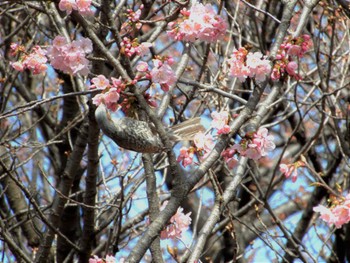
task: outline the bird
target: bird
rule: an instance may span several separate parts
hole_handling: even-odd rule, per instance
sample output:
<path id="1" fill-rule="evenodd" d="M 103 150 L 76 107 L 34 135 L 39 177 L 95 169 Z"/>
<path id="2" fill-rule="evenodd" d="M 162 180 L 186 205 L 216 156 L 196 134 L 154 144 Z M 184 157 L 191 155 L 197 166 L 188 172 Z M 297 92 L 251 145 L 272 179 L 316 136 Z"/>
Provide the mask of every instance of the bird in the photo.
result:
<path id="1" fill-rule="evenodd" d="M 165 150 L 165 147 L 156 131 L 155 127 L 151 124 L 147 122 L 138 120 L 128 117 L 116 118 L 112 118 L 108 110 L 102 102 L 95 110 L 95 117 L 98 125 L 105 135 L 112 139 L 117 145 L 125 149 L 141 153 L 159 153 Z M 202 126 L 200 117 L 195 117 L 166 129 L 173 144 L 178 141 L 189 140 L 193 140 L 194 136 L 199 132 L 204 132 L 206 129 Z"/>

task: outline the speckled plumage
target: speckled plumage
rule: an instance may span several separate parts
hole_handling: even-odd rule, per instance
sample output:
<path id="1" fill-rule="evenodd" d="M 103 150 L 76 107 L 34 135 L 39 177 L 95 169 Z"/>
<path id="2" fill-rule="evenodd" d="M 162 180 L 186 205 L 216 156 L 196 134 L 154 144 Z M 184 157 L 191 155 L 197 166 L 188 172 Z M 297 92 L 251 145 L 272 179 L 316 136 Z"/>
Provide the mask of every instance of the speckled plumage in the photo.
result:
<path id="1" fill-rule="evenodd" d="M 118 145 L 122 148 L 138 152 L 147 153 L 155 153 L 163 151 L 165 147 L 159 137 L 147 122 L 141 121 L 127 117 L 125 117 L 118 119 L 112 119 L 105 106 L 102 104 L 96 108 L 95 116 L 98 124 L 102 131 Z M 205 130 L 200 123 L 200 118 L 196 118 L 188 121 L 188 127 L 186 127 L 186 122 L 173 127 L 169 129 L 170 137 L 173 141 L 187 139 L 191 139 L 196 132 Z"/>

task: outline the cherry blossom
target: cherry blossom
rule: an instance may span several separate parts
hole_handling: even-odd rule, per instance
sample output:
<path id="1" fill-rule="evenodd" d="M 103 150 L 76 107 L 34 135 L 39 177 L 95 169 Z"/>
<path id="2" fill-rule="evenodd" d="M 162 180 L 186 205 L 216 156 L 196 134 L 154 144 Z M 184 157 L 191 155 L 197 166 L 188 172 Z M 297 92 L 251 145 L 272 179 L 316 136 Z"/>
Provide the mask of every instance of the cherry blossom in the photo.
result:
<path id="1" fill-rule="evenodd" d="M 298 64 L 294 61 L 289 62 L 286 66 L 286 68 L 285 68 L 287 73 L 292 77 L 297 78 L 295 79 L 299 79 L 301 78 L 296 72 L 298 68 Z"/>
<path id="2" fill-rule="evenodd" d="M 136 70 L 140 72 L 147 72 L 149 67 L 148 68 L 148 63 L 143 61 L 140 61 L 136 67 Z"/>
<path id="3" fill-rule="evenodd" d="M 89 259 L 89 263 L 116 263 L 116 260 L 114 256 L 107 255 L 105 259 L 105 260 L 101 258 L 97 257 L 99 256 L 94 255 L 94 257 Z"/>
<path id="4" fill-rule="evenodd" d="M 252 53 L 248 53 L 247 55 L 246 64 L 250 71 L 249 73 L 249 77 L 253 78 L 253 77 L 258 81 L 264 81 L 266 78 L 269 73 L 270 75 L 271 69 L 271 62 L 265 57 L 267 56 L 263 56 L 261 52 L 256 52 Z"/>
<path id="5" fill-rule="evenodd" d="M 305 166 L 304 162 L 300 161 L 297 161 L 297 162 L 290 164 L 280 164 L 279 167 L 280 170 L 285 176 L 287 178 L 291 177 L 293 183 L 297 180 L 298 172 L 297 168 L 298 169 L 300 167 Z"/>
<path id="6" fill-rule="evenodd" d="M 243 140 L 239 143 L 241 144 L 236 144 L 231 148 L 237 151 L 242 156 L 244 156 L 253 160 L 257 160 L 261 158 L 262 157 L 260 152 L 259 151 L 258 147 L 254 144 L 248 144 L 247 140 Z"/>
<path id="7" fill-rule="evenodd" d="M 103 75 L 98 75 L 98 76 L 92 79 L 91 82 L 92 83 L 94 84 L 90 86 L 90 89 L 97 88 L 101 89 L 105 89 L 105 88 L 109 87 L 110 84 L 108 79 Z"/>
<path id="8" fill-rule="evenodd" d="M 259 130 L 251 135 L 247 137 L 242 139 L 239 143 L 234 144 L 231 148 L 227 149 L 223 154 L 224 159 L 227 158 L 232 158 L 235 152 L 239 153 L 242 156 L 244 156 L 253 160 L 258 160 L 262 157 L 266 156 L 268 152 L 274 150 L 276 146 L 273 142 L 273 136 L 268 134 L 268 130 L 265 128 L 259 128 Z M 235 160 L 229 160 L 233 162 Z"/>
<path id="9" fill-rule="evenodd" d="M 192 164 L 193 160 L 194 152 L 193 154 L 193 149 L 191 148 L 182 147 L 180 150 L 180 153 L 177 159 L 177 162 L 181 162 L 184 167 L 186 167 L 188 165 Z"/>
<path id="10" fill-rule="evenodd" d="M 206 153 L 210 152 L 213 148 L 215 144 L 214 142 L 211 134 L 205 134 L 202 132 L 200 132 L 196 134 L 193 140 L 198 152 L 203 150 Z"/>
<path id="11" fill-rule="evenodd" d="M 22 72 L 26 69 L 32 70 L 34 75 L 35 74 L 39 74 L 45 72 L 47 69 L 47 64 L 46 51 L 41 48 L 41 47 L 37 45 L 32 48 L 32 52 L 28 54 L 24 54 L 20 59 L 20 61 L 15 62 L 11 63 L 11 65 L 14 69 Z M 13 53 L 23 52 L 24 48 L 16 44 L 10 46 L 13 51 Z"/>
<path id="12" fill-rule="evenodd" d="M 214 42 L 223 37 L 227 29 L 227 25 L 225 21 L 218 15 L 216 13 L 213 7 L 209 4 L 204 5 L 200 3 L 195 2 L 189 10 L 184 9 L 180 12 L 184 16 L 184 20 L 178 24 L 174 23 L 170 23 L 171 30 L 167 32 L 169 35 L 177 40 L 182 40 L 186 41 L 193 42 L 198 39 L 204 41 L 210 42 Z"/>
<path id="13" fill-rule="evenodd" d="M 252 148 L 258 147 L 257 148 L 260 153 L 262 157 L 267 155 L 267 152 L 274 150 L 276 146 L 275 145 L 273 141 L 273 137 L 274 138 L 272 135 L 268 135 L 268 130 L 265 128 L 259 128 L 259 130 L 253 135 L 254 137 L 252 142 L 253 143 L 248 146 Z"/>
<path id="14" fill-rule="evenodd" d="M 107 79 L 103 79 L 100 74 L 100 76 L 94 79 L 90 82 L 92 82 L 95 84 L 90 87 L 105 88 L 105 89 L 102 93 L 98 94 L 95 95 L 92 99 L 93 104 L 97 106 L 101 104 L 105 104 L 107 108 L 111 110 L 111 111 L 115 111 L 119 109 L 120 106 L 119 106 L 118 102 L 120 98 L 119 90 L 115 87 L 109 87 L 109 83 Z"/>
<path id="15" fill-rule="evenodd" d="M 152 79 L 152 82 L 160 84 L 161 87 L 163 91 L 168 91 L 170 86 L 174 85 L 175 84 L 177 79 L 175 73 L 172 69 L 167 62 L 163 62 L 157 59 L 156 58 L 153 62 L 155 66 L 150 72 L 150 75 Z"/>
<path id="16" fill-rule="evenodd" d="M 228 134 L 230 131 L 230 126 L 228 125 L 229 119 L 229 114 L 227 111 L 224 111 L 220 112 L 212 112 L 211 114 L 211 118 L 212 116 L 213 120 L 211 124 L 212 127 L 218 130 L 217 133 L 220 134 Z"/>
<path id="17" fill-rule="evenodd" d="M 234 156 L 236 152 L 236 150 L 232 148 L 229 148 L 225 150 L 221 153 L 221 155 L 224 159 L 229 169 L 232 169 L 237 166 L 238 162 L 238 161 Z"/>
<path id="18" fill-rule="evenodd" d="M 137 39 L 135 39 L 131 40 L 130 38 L 126 37 L 124 37 L 120 45 L 121 47 L 121 53 L 126 55 L 127 57 L 131 57 L 135 54 L 140 55 L 138 56 L 143 56 L 149 53 L 149 49 L 152 45 L 151 43 L 145 42 L 139 44 Z"/>
<path id="19" fill-rule="evenodd" d="M 92 51 L 92 43 L 90 39 L 86 38 L 75 40 L 69 43 L 61 36 L 56 36 L 53 42 L 53 46 L 48 49 L 47 54 L 51 61 L 51 65 L 55 68 L 64 72 L 68 74 L 77 75 L 75 74 L 87 75 L 89 72 L 89 62 L 85 56 Z"/>
<path id="20" fill-rule="evenodd" d="M 264 81 L 271 71 L 271 62 L 264 56 L 263 56 L 261 52 L 249 52 L 244 48 L 242 47 L 238 49 L 234 49 L 230 58 L 227 62 L 229 66 L 230 72 L 230 76 L 238 78 L 242 83 L 247 77 L 254 78 L 258 81 Z"/>
<path id="21" fill-rule="evenodd" d="M 93 104 L 97 105 L 98 107 L 101 103 L 105 104 L 107 108 L 113 111 L 119 110 L 119 106 L 118 102 L 120 98 L 120 93 L 119 95 L 120 90 L 124 88 L 126 86 L 125 85 L 120 78 L 118 79 L 112 77 L 111 79 L 112 81 L 112 85 L 110 85 L 110 81 L 103 75 L 98 75 L 98 76 L 92 79 L 91 81 L 92 85 L 91 84 L 90 89 L 98 88 L 100 89 L 104 89 L 102 93 L 95 95 L 92 100 Z"/>
<path id="22" fill-rule="evenodd" d="M 190 216 L 192 212 L 190 212 L 186 214 L 183 213 L 183 208 L 179 207 L 177 210 L 176 214 L 172 216 L 168 224 L 162 232 L 161 230 L 160 237 L 162 239 L 166 239 L 171 238 L 169 239 L 181 238 L 183 232 L 184 232 L 188 229 L 191 222 L 192 221 Z M 162 211 L 165 207 L 169 201 L 165 201 L 160 209 Z"/>
<path id="23" fill-rule="evenodd" d="M 284 42 L 280 47 L 276 56 L 276 60 L 271 74 L 271 80 L 278 80 L 282 77 L 288 75 L 300 81 L 301 76 L 296 73 L 298 68 L 298 64 L 293 59 L 294 55 L 301 59 L 307 51 L 311 48 L 312 44 L 310 36 L 306 35 L 301 36 L 296 38 L 287 37 Z"/>
<path id="24" fill-rule="evenodd" d="M 59 8 L 61 11 L 65 11 L 68 13 L 66 14 L 71 14 L 72 11 L 75 10 L 84 15 L 90 15 L 92 14 L 91 5 L 92 1 L 90 0 L 60 0 L 59 4 Z"/>
<path id="25" fill-rule="evenodd" d="M 350 221 L 350 196 L 349 193 L 346 197 L 341 200 L 336 200 L 338 199 L 333 200 L 333 205 L 329 208 L 322 205 L 319 205 L 313 208 L 313 211 L 316 212 L 320 213 L 320 218 L 329 224 L 330 226 L 335 225 L 336 228 L 341 228 L 342 226 Z"/>
<path id="26" fill-rule="evenodd" d="M 142 27 L 142 23 L 139 22 L 142 12 L 142 8 L 143 10 L 144 6 L 142 3 L 139 8 L 135 11 L 134 11 L 131 9 L 127 9 L 127 21 L 123 23 L 121 27 L 124 31 L 129 32 L 134 29 L 134 28 L 139 29 Z"/>

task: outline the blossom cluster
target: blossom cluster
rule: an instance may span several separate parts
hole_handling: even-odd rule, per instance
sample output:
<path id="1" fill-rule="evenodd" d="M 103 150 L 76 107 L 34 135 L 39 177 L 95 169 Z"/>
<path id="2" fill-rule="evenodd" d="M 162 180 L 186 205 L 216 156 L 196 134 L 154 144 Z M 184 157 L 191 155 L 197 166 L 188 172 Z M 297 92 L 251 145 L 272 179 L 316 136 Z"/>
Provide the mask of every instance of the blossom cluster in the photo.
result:
<path id="1" fill-rule="evenodd" d="M 171 66 L 174 62 L 173 58 L 171 57 L 165 57 L 161 58 L 159 57 L 155 59 L 153 59 L 153 61 L 154 67 L 150 70 L 147 62 L 142 62 L 144 61 L 139 62 L 136 68 L 138 72 L 145 74 L 145 77 L 152 80 L 153 83 L 157 83 L 161 86 L 162 90 L 166 92 L 169 91 L 170 86 L 174 85 L 176 82 L 177 78 L 174 71 L 172 70 Z"/>
<path id="2" fill-rule="evenodd" d="M 140 44 L 138 43 L 137 39 L 135 39 L 131 41 L 128 37 L 124 37 L 120 45 L 121 47 L 121 53 L 126 55 L 128 57 L 132 57 L 135 53 L 140 56 L 143 56 L 149 53 L 149 49 L 152 45 L 151 43 L 145 42 L 144 42 Z"/>
<path id="3" fill-rule="evenodd" d="M 235 144 L 231 147 L 223 151 L 221 155 L 224 159 L 230 169 L 234 168 L 238 162 L 236 155 L 239 154 L 254 160 L 257 160 L 265 156 L 276 147 L 273 141 L 273 136 L 268 134 L 268 130 L 260 127 L 258 131 L 243 138 L 240 142 Z M 213 137 L 209 134 L 205 134 L 201 132 L 195 135 L 194 142 L 195 147 L 181 147 L 177 161 L 182 163 L 184 167 L 193 163 L 193 158 L 195 153 L 198 153 L 201 158 L 205 158 L 214 147 Z M 211 127 L 217 130 L 217 134 L 228 134 L 230 131 L 229 120 L 230 116 L 226 110 L 221 112 L 213 112 L 211 115 L 213 119 L 211 125 Z"/>
<path id="4" fill-rule="evenodd" d="M 279 167 L 280 170 L 285 176 L 287 178 L 291 177 L 293 183 L 296 182 L 298 174 L 298 168 L 306 165 L 303 163 L 305 162 L 299 161 L 296 162 L 291 164 L 280 164 Z"/>
<path id="5" fill-rule="evenodd" d="M 105 259 L 99 258 L 98 256 L 94 255 L 92 259 L 91 257 L 89 260 L 89 263 L 115 263 L 117 262 L 114 256 L 111 256 L 107 255 Z M 124 259 L 123 259 L 118 262 L 120 263 L 124 262 Z"/>
<path id="6" fill-rule="evenodd" d="M 41 48 L 41 47 L 37 45 L 32 48 L 31 53 L 27 54 L 25 54 L 24 49 L 24 47 L 15 43 L 12 43 L 10 47 L 11 49 L 11 53 L 12 55 L 16 55 L 18 53 L 23 53 L 23 55 L 21 56 L 19 61 L 13 62 L 12 61 L 11 65 L 14 69 L 19 71 L 22 72 L 26 69 L 32 70 L 34 75 L 35 74 L 39 74 L 46 71 L 47 67 L 46 62 L 47 64 L 46 51 Z"/>
<path id="7" fill-rule="evenodd" d="M 69 14 L 74 10 L 78 11 L 80 14 L 85 15 L 91 15 L 93 11 L 91 10 L 91 6 L 92 0 L 60 0 L 59 5 L 59 9 L 62 11 L 66 11 L 68 15 Z"/>
<path id="8" fill-rule="evenodd" d="M 61 36 L 56 36 L 51 47 L 48 48 L 47 53 L 53 67 L 64 72 L 65 73 L 74 75 L 76 74 L 87 75 L 89 72 L 89 62 L 86 58 L 86 55 L 92 52 L 92 43 L 90 39 L 86 38 L 82 38 L 78 40 L 75 40 L 70 43 L 68 43 L 65 37 Z"/>
<path id="9" fill-rule="evenodd" d="M 336 228 L 341 228 L 342 226 L 350 221 L 350 194 L 347 194 L 343 200 L 334 200 L 333 205 L 329 208 L 322 205 L 318 205 L 318 206 L 313 208 L 313 211 L 316 212 L 321 213 L 320 218 L 329 224 L 330 226 L 335 225 Z"/>
<path id="10" fill-rule="evenodd" d="M 293 60 L 293 56 L 294 57 L 302 58 L 307 51 L 309 50 L 312 45 L 312 43 L 309 35 L 303 35 L 296 38 L 287 38 L 281 46 L 276 57 L 275 63 L 271 75 L 271 80 L 278 80 L 286 75 L 286 74 L 298 80 L 301 79 L 301 76 L 297 74 L 298 65 L 296 61 Z"/>
<path id="11" fill-rule="evenodd" d="M 265 128 L 259 128 L 257 132 L 253 133 L 251 138 L 249 137 L 243 139 L 238 143 L 235 144 L 231 147 L 222 152 L 221 156 L 222 156 L 228 165 L 229 168 L 231 169 L 236 166 L 238 161 L 235 157 L 235 154 L 239 153 L 241 156 L 245 156 L 250 159 L 257 160 L 265 156 L 276 147 L 273 141 L 273 136 L 268 134 L 268 130 Z"/>
<path id="12" fill-rule="evenodd" d="M 143 24 L 139 22 L 141 16 L 142 10 L 144 7 L 143 3 L 136 11 L 131 10 L 133 9 L 129 9 L 125 10 L 127 11 L 126 15 L 128 19 L 127 20 L 127 21 L 122 24 L 121 29 L 126 32 L 132 30 L 133 28 L 140 29 L 142 25 Z"/>
<path id="13" fill-rule="evenodd" d="M 182 40 L 186 41 L 193 42 L 198 39 L 204 41 L 210 42 L 214 42 L 219 39 L 223 37 L 227 29 L 227 25 L 224 19 L 217 15 L 212 5 L 208 4 L 204 5 L 200 3 L 195 2 L 189 10 L 185 9 L 181 10 L 181 14 L 184 16 L 184 20 L 179 23 L 169 23 L 171 30 L 167 32 L 170 36 L 177 40 Z"/>
<path id="14" fill-rule="evenodd" d="M 203 159 L 210 153 L 214 146 L 214 142 L 213 138 L 211 134 L 205 134 L 202 132 L 198 132 L 195 136 L 193 141 L 195 146 L 196 147 L 183 147 L 180 149 L 180 153 L 177 159 L 177 162 L 181 162 L 184 167 L 193 163 L 193 161 L 194 153 L 198 153 L 201 158 Z"/>
<path id="15" fill-rule="evenodd" d="M 228 111 L 224 111 L 218 112 L 216 111 L 211 113 L 212 120 L 211 125 L 214 129 L 217 129 L 217 133 L 218 135 L 223 134 L 228 134 L 230 131 L 230 126 L 228 125 L 229 121 L 229 113 Z"/>
<path id="16" fill-rule="evenodd" d="M 227 62 L 229 66 L 230 72 L 230 76 L 238 78 L 241 82 L 245 81 L 247 77 L 254 78 L 258 81 L 264 81 L 271 71 L 271 62 L 260 52 L 248 52 L 248 50 L 243 47 L 238 49 L 234 49 L 232 54 L 230 58 Z"/>
<path id="17" fill-rule="evenodd" d="M 113 111 L 116 111 L 119 107 L 118 100 L 119 102 L 120 96 L 120 91 L 125 88 L 125 85 L 121 79 L 111 78 L 112 83 L 103 75 L 98 75 L 98 76 L 92 79 L 91 80 L 92 86 L 91 84 L 90 89 L 98 88 L 99 89 L 103 89 L 102 93 L 100 93 L 94 96 L 92 100 L 93 104 L 97 106 L 101 104 L 105 104 L 107 108 Z"/>
<path id="18" fill-rule="evenodd" d="M 192 221 L 190 216 L 192 212 L 190 212 L 186 214 L 183 213 L 183 208 L 179 207 L 175 215 L 172 216 L 170 220 L 168 225 L 166 226 L 164 230 L 161 231 L 160 236 L 161 239 L 170 239 L 181 238 L 183 232 L 184 232 L 188 229 L 191 222 Z M 160 211 L 164 209 L 168 202 L 169 201 L 165 201 L 160 209 Z"/>

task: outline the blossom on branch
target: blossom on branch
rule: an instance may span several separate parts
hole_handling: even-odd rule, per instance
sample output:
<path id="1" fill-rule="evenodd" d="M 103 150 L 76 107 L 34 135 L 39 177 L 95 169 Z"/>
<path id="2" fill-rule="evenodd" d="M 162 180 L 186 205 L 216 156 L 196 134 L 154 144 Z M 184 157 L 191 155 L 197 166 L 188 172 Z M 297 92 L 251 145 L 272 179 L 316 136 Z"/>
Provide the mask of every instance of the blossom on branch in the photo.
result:
<path id="1" fill-rule="evenodd" d="M 121 49 L 120 50 L 121 53 L 126 55 L 127 57 L 131 57 L 135 54 L 142 56 L 147 55 L 149 52 L 149 48 L 152 47 L 152 44 L 147 42 L 142 42 L 144 43 L 139 44 L 138 40 L 136 39 L 131 40 L 130 38 L 126 37 L 125 36 L 120 44 Z"/>
<path id="2" fill-rule="evenodd" d="M 182 165 L 185 167 L 191 164 L 192 164 L 193 160 L 194 153 L 194 149 L 193 148 L 189 148 L 183 147 L 180 149 L 180 153 L 177 159 L 177 162 L 182 162 Z"/>
<path id="3" fill-rule="evenodd" d="M 331 226 L 333 225 L 337 228 L 341 228 L 342 226 L 350 221 L 350 194 L 349 194 L 342 200 L 334 200 L 334 204 L 329 208 L 322 205 L 319 205 L 313 208 L 313 211 L 316 212 L 320 213 L 320 218 Z"/>
<path id="4" fill-rule="evenodd" d="M 116 260 L 114 256 L 111 256 L 107 255 L 105 259 L 99 258 L 98 256 L 94 255 L 94 257 L 89 259 L 89 263 L 116 263 Z M 120 260 L 119 263 L 121 263 Z"/>
<path id="5" fill-rule="evenodd" d="M 184 20 L 178 24 L 174 23 L 170 23 L 171 30 L 167 32 L 169 35 L 177 40 L 182 40 L 192 42 L 199 40 L 210 42 L 214 42 L 223 37 L 227 29 L 227 25 L 225 21 L 218 15 L 216 13 L 212 5 L 208 4 L 204 5 L 196 2 L 191 6 L 190 10 L 184 9 L 180 12 L 184 16 Z"/>
<path id="6" fill-rule="evenodd" d="M 228 111 L 216 112 L 216 111 L 211 113 L 211 118 L 212 116 L 213 120 L 211 124 L 212 127 L 218 130 L 217 133 L 220 134 L 228 134 L 230 131 L 230 126 L 228 125 L 229 121 L 229 113 Z"/>
<path id="7" fill-rule="evenodd" d="M 169 91 L 170 86 L 171 86 L 175 84 L 177 79 L 175 73 L 170 66 L 168 61 L 164 61 L 164 62 L 158 59 L 153 59 L 153 63 L 155 67 L 150 71 L 150 75 L 152 80 L 152 82 L 160 84 L 162 90 L 166 92 Z"/>
<path id="8" fill-rule="evenodd" d="M 37 45 L 32 48 L 32 49 L 31 53 L 27 54 L 25 54 L 21 57 L 19 61 L 10 63 L 12 67 L 16 70 L 22 72 L 26 69 L 33 71 L 33 74 L 39 74 L 46 71 L 47 67 L 46 63 L 47 63 L 46 51 L 41 48 L 41 47 Z M 12 44 L 11 45 L 11 49 L 14 55 L 20 52 L 24 52 L 24 47 L 14 43 Z"/>
<path id="9" fill-rule="evenodd" d="M 160 237 L 162 239 L 170 239 L 181 238 L 183 232 L 184 232 L 188 229 L 191 222 L 192 221 L 190 216 L 192 212 L 190 212 L 186 214 L 183 213 L 183 208 L 179 207 L 177 210 L 176 214 L 172 216 L 168 224 L 162 232 L 161 230 Z M 165 207 L 169 201 L 165 201 L 160 209 L 162 211 Z"/>
<path id="10" fill-rule="evenodd" d="M 59 9 L 62 11 L 66 11 L 68 15 L 74 10 L 78 11 L 80 14 L 85 15 L 90 15 L 94 12 L 91 9 L 91 5 L 92 1 L 90 0 L 60 0 L 59 5 Z"/>
<path id="11" fill-rule="evenodd" d="M 287 178 L 291 177 L 293 183 L 297 180 L 298 172 L 297 168 L 298 169 L 300 167 L 305 166 L 304 162 L 300 161 L 297 161 L 297 162 L 290 164 L 280 164 L 279 167 L 280 170 L 285 176 Z"/>
<path id="12" fill-rule="evenodd" d="M 86 75 L 89 73 L 89 62 L 86 58 L 87 54 L 92 52 L 92 43 L 90 39 L 86 38 L 82 38 L 78 40 L 75 40 L 70 43 L 62 36 L 56 36 L 51 47 L 48 48 L 47 54 L 51 61 L 51 65 L 56 69 L 63 71 L 65 73 L 75 75 L 77 74 Z"/>
<path id="13" fill-rule="evenodd" d="M 255 53 L 249 52 L 243 47 L 233 50 L 231 57 L 227 62 L 229 66 L 230 72 L 230 76 L 238 78 L 242 83 L 247 77 L 254 78 L 258 81 L 264 81 L 268 75 L 271 71 L 271 62 L 260 52 L 253 52 Z"/>
<path id="14" fill-rule="evenodd" d="M 103 92 L 98 94 L 93 97 L 92 102 L 98 107 L 101 103 L 105 104 L 107 108 L 113 111 L 119 110 L 119 106 L 118 102 L 120 98 L 120 90 L 124 88 L 124 86 L 123 82 L 119 79 L 111 78 L 112 80 L 112 85 L 110 85 L 110 83 L 108 79 L 103 75 L 99 75 L 91 80 L 92 86 L 91 84 L 90 89 L 98 88 L 100 89 L 104 89 Z"/>
<path id="15" fill-rule="evenodd" d="M 282 77 L 289 75 L 299 81 L 302 77 L 297 73 L 298 67 L 297 62 L 293 60 L 293 57 L 296 56 L 301 59 L 307 51 L 311 48 L 312 44 L 310 36 L 306 35 L 299 36 L 301 37 L 293 38 L 287 37 L 284 42 L 280 47 L 276 56 L 276 60 L 271 74 L 271 80 L 278 80 Z"/>

